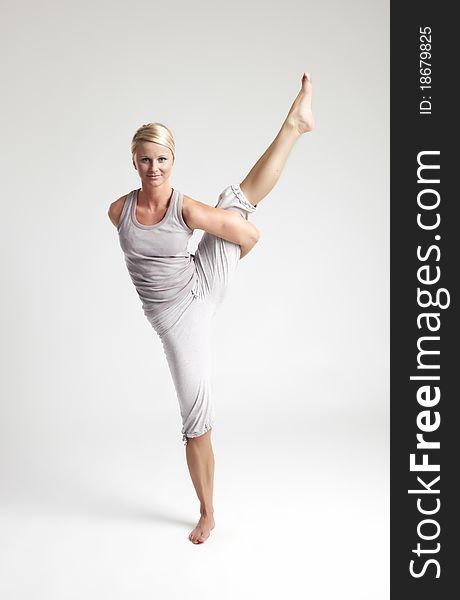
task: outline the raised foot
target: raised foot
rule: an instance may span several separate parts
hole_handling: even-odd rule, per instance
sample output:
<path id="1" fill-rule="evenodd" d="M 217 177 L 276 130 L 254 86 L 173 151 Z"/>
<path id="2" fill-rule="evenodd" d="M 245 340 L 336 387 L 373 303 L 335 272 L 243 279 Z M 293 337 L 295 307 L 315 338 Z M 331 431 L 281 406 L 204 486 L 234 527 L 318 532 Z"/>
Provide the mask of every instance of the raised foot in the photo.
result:
<path id="1" fill-rule="evenodd" d="M 213 516 L 204 516 L 202 515 L 198 522 L 196 526 L 191 532 L 188 537 L 191 542 L 197 544 L 202 543 L 208 539 L 210 535 L 210 531 L 215 527 L 215 522 Z"/>
<path id="2" fill-rule="evenodd" d="M 308 72 L 304 72 L 302 78 L 301 90 L 299 92 L 290 109 L 286 120 L 295 127 L 300 134 L 308 132 L 314 129 L 315 123 L 311 105 L 312 99 L 312 88 L 310 76 Z"/>

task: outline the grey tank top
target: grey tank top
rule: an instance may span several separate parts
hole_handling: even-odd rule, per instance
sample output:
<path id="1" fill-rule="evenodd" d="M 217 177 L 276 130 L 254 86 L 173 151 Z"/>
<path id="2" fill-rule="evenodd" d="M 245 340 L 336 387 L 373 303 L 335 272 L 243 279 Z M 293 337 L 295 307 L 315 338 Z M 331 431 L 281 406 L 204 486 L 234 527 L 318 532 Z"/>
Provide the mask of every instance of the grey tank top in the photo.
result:
<path id="1" fill-rule="evenodd" d="M 196 283 L 196 274 L 194 256 L 188 252 L 188 243 L 193 231 L 186 224 L 182 216 L 183 194 L 174 188 L 165 216 L 159 223 L 152 225 L 144 225 L 138 222 L 136 216 L 136 208 L 139 189 L 130 192 L 125 201 L 118 226 L 119 239 L 129 274 L 141 300 L 144 312 L 149 315 L 155 315 L 178 302 L 190 293 Z"/>

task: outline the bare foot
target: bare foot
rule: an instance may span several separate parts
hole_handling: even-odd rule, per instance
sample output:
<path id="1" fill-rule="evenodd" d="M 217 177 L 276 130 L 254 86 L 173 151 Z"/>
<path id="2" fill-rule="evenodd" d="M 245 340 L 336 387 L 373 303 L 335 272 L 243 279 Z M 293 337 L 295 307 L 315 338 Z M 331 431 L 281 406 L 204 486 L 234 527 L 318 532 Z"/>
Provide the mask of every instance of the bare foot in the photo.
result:
<path id="1" fill-rule="evenodd" d="M 202 543 L 210 536 L 210 532 L 215 526 L 215 522 L 213 516 L 202 515 L 198 522 L 196 526 L 189 535 L 189 540 L 196 544 Z"/>
<path id="2" fill-rule="evenodd" d="M 311 131 L 314 127 L 315 123 L 311 108 L 312 88 L 310 76 L 308 72 L 304 72 L 302 79 L 302 84 L 301 89 L 293 103 L 290 109 L 286 120 L 295 126 L 300 134 Z"/>

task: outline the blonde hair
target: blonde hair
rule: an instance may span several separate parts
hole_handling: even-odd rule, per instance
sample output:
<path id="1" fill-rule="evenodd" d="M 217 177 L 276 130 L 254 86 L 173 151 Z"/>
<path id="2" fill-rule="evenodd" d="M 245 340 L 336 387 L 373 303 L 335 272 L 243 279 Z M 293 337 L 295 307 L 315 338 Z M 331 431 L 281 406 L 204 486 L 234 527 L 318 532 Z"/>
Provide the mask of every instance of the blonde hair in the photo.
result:
<path id="1" fill-rule="evenodd" d="M 143 124 L 134 134 L 131 144 L 131 151 L 133 157 L 136 150 L 137 144 L 142 141 L 154 142 L 160 144 L 169 148 L 173 154 L 173 158 L 175 158 L 175 144 L 173 135 L 169 128 L 159 122 Z"/>

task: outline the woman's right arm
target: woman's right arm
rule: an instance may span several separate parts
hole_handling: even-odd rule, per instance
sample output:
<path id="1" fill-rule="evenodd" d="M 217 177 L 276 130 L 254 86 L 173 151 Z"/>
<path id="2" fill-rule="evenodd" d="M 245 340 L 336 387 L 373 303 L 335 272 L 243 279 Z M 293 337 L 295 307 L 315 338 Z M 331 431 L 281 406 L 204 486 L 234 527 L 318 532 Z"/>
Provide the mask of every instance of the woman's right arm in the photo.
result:
<path id="1" fill-rule="evenodd" d="M 201 229 L 211 234 L 241 246 L 241 257 L 248 253 L 254 246 L 260 238 L 260 233 L 256 226 L 245 218 L 239 213 L 235 211 L 212 207 L 206 204 L 192 199 L 184 195 L 183 206 L 183 218 L 190 229 Z"/>

